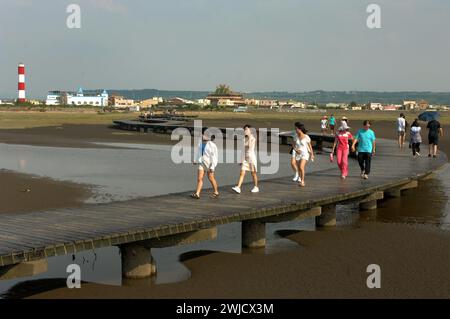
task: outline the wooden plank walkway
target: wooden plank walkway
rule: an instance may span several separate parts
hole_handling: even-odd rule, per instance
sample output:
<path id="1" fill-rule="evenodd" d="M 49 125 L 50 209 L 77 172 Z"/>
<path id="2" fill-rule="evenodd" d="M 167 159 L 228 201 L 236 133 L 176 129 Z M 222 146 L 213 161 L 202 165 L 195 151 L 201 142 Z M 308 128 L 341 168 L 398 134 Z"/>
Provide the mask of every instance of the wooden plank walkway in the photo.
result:
<path id="1" fill-rule="evenodd" d="M 4 214 L 0 215 L 0 267 L 26 261 L 30 261 L 58 255 L 70 254 L 75 252 L 151 239 L 212 227 L 222 224 L 262 218 L 362 198 L 375 192 L 388 190 L 425 177 L 447 164 L 447 156 L 442 153 L 436 160 L 424 157 L 413 159 L 409 150 L 399 151 L 394 141 L 379 139 L 378 144 L 378 152 L 373 161 L 372 175 L 369 180 L 363 180 L 359 177 L 360 171 L 356 160 L 350 160 L 350 177 L 344 181 L 339 178 L 338 168 L 319 171 L 307 175 L 307 187 L 301 188 L 288 177 L 260 181 L 261 192 L 257 194 L 245 193 L 238 195 L 233 193 L 228 186 L 221 187 L 221 196 L 217 199 L 211 199 L 205 196 L 198 200 L 189 199 L 190 192 L 186 192 L 106 204 L 86 205 L 80 208 L 72 208 L 26 213 Z"/>

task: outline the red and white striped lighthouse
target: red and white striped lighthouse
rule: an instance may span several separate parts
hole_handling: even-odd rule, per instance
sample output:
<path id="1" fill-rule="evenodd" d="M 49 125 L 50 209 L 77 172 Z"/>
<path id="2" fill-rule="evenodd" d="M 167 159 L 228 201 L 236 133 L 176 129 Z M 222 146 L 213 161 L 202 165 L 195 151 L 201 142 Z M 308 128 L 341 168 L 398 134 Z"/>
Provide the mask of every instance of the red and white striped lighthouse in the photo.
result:
<path id="1" fill-rule="evenodd" d="M 21 62 L 18 66 L 18 101 L 19 103 L 23 103 L 26 102 L 25 85 L 25 65 L 22 63 Z"/>

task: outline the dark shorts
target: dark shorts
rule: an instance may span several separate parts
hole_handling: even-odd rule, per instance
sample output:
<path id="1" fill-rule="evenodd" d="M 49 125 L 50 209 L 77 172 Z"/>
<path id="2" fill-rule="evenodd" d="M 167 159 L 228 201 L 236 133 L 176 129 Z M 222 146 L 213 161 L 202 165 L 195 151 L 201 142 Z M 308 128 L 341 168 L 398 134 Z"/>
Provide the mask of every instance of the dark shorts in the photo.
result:
<path id="1" fill-rule="evenodd" d="M 429 144 L 431 144 L 438 145 L 439 143 L 439 135 L 429 135 L 428 138 Z"/>
<path id="2" fill-rule="evenodd" d="M 332 125 L 330 124 L 329 126 L 331 130 L 334 130 L 335 126 L 336 125 Z"/>

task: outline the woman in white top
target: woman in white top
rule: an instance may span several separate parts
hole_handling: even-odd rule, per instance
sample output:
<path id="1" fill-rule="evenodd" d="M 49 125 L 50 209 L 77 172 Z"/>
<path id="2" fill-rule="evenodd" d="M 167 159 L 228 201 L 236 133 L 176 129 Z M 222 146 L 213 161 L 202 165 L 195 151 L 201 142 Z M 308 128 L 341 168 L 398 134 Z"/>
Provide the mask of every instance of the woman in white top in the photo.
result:
<path id="1" fill-rule="evenodd" d="M 215 198 L 219 197 L 218 186 L 214 175 L 215 169 L 218 163 L 218 150 L 216 145 L 214 142 L 215 136 L 208 137 L 205 133 L 206 129 L 204 129 L 202 139 L 199 145 L 199 154 L 198 158 L 197 163 L 193 163 L 199 165 L 198 170 L 198 175 L 196 192 L 190 196 L 195 199 L 199 199 L 200 195 L 203 185 L 203 179 L 206 171 L 209 180 L 213 188 L 213 193 L 210 197 Z"/>
<path id="2" fill-rule="evenodd" d="M 310 136 L 306 135 L 307 131 L 304 125 L 299 122 L 298 121 L 295 125 L 297 137 L 295 143 L 294 148 L 299 174 L 300 175 L 298 181 L 300 186 L 303 187 L 305 186 L 305 172 L 306 164 L 309 160 L 314 161 L 314 153 L 312 148 Z"/>
<path id="3" fill-rule="evenodd" d="M 322 135 L 326 135 L 327 133 L 328 120 L 327 116 L 324 116 L 321 120 L 321 129 Z"/>
<path id="4" fill-rule="evenodd" d="M 256 143 L 256 137 L 252 134 L 251 125 L 244 125 L 245 145 L 245 150 L 243 158 L 241 164 L 241 169 L 238 184 L 232 188 L 236 193 L 241 194 L 241 187 L 244 180 L 245 175 L 247 171 L 251 172 L 254 184 L 254 188 L 250 191 L 253 193 L 257 193 L 259 192 L 257 172 L 257 166 Z"/>
<path id="5" fill-rule="evenodd" d="M 397 124 L 398 140 L 398 144 L 401 149 L 404 147 L 406 134 L 406 121 L 405 116 L 402 112 L 397 120 Z"/>

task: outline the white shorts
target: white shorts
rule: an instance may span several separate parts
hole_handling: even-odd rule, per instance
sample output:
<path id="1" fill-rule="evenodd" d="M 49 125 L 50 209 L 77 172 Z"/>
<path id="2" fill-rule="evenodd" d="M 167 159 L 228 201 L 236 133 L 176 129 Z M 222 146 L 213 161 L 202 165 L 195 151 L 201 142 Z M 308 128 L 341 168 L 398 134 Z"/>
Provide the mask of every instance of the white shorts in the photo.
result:
<path id="1" fill-rule="evenodd" d="M 198 169 L 207 172 L 209 171 L 214 172 L 214 169 L 210 169 L 208 166 L 203 163 L 199 163 L 199 165 Z"/>
<path id="2" fill-rule="evenodd" d="M 308 152 L 306 153 L 301 153 L 296 155 L 296 161 L 299 161 L 304 160 L 309 161 L 310 155 Z"/>

